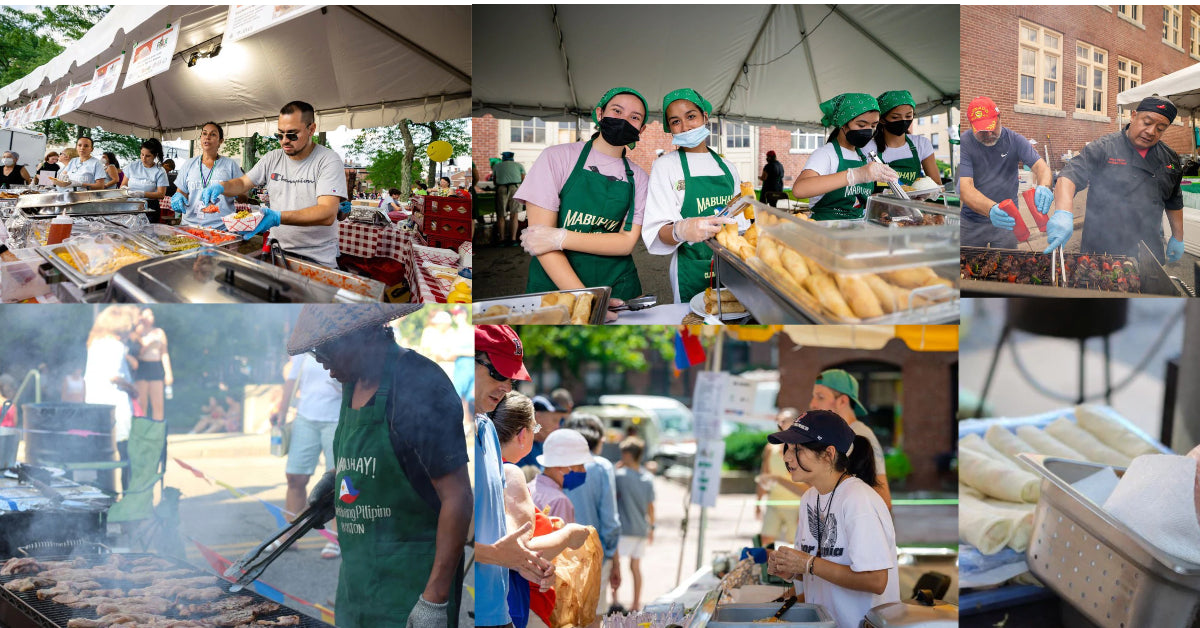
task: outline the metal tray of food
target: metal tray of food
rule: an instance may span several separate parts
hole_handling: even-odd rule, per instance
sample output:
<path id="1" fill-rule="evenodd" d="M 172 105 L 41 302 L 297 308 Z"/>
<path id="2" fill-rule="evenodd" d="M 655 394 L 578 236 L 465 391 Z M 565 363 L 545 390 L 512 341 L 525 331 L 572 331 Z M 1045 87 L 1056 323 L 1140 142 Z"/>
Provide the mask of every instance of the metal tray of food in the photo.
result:
<path id="1" fill-rule="evenodd" d="M 771 235 L 795 250 L 800 251 L 832 272 L 847 274 L 886 271 L 926 265 L 934 265 L 955 260 L 959 255 L 960 229 L 958 223 L 914 228 L 896 229 L 863 220 L 812 221 L 775 208 L 762 207 L 758 214 L 759 233 Z"/>
<path id="2" fill-rule="evenodd" d="M 145 213 L 152 211 L 147 208 L 145 202 L 141 200 L 116 200 L 113 201 L 88 202 L 66 205 L 21 208 L 21 211 L 31 218 L 53 218 L 61 214 L 72 216 L 97 216 Z"/>
<path id="3" fill-rule="evenodd" d="M 214 247 L 237 253 L 243 241 L 241 236 L 224 231 L 191 225 L 181 225 L 175 228 L 186 234 L 201 240 L 203 246 Z"/>
<path id="4" fill-rule="evenodd" d="M 553 305 L 543 306 L 543 297 L 565 293 L 577 296 L 589 293 L 593 298 L 591 313 L 587 324 L 594 325 L 604 324 L 612 287 L 603 287 L 534 293 L 474 301 L 472 305 L 474 324 L 504 324 L 511 315 L 531 314 L 545 307 L 556 307 Z M 500 306 L 510 309 L 507 313 L 499 314 L 493 310 L 493 314 L 487 315 L 487 309 Z"/>
<path id="5" fill-rule="evenodd" d="M 86 273 L 79 269 L 71 262 L 66 261 L 70 253 L 66 242 L 53 245 L 38 247 L 37 251 L 55 268 L 61 272 L 73 283 L 85 291 L 101 287 L 109 282 L 115 272 L 96 275 Z"/>
<path id="6" fill-rule="evenodd" d="M 21 208 L 60 207 L 78 204 L 129 198 L 127 191 L 120 189 L 107 189 L 105 190 L 77 191 L 60 191 L 41 193 L 22 194 L 18 200 L 17 206 Z"/>
<path id="7" fill-rule="evenodd" d="M 196 236 L 169 225 L 161 224 L 151 224 L 133 234 L 143 239 L 163 253 L 173 253 L 193 249 L 203 245 L 204 241 Z"/>
<path id="8" fill-rule="evenodd" d="M 1137 259 L 1121 256 L 1066 253 L 1068 283 L 1085 287 L 1063 287 L 1050 285 L 1051 256 L 1040 253 L 1013 249 L 997 249 L 965 246 L 961 248 L 959 261 L 960 289 L 964 292 L 990 296 L 1027 296 L 1083 298 L 1107 298 L 1133 296 L 1189 296 L 1193 289 L 1179 278 L 1169 275 L 1144 243 L 1140 241 Z M 1082 257 L 1110 263 L 1119 262 L 1122 266 L 1121 277 L 1126 279 L 1127 290 L 1120 289 L 1119 283 L 1113 288 L 1105 289 L 1106 284 L 1092 285 L 1091 281 L 1077 280 L 1074 272 Z M 1000 265 L 1010 258 L 1019 272 L 1008 276 L 1014 279 L 1010 282 L 997 272 Z M 996 270 L 989 268 L 995 262 Z"/>
<path id="9" fill-rule="evenodd" d="M 383 300 L 387 286 L 379 281 L 329 268 L 315 263 L 288 257 L 286 261 L 287 270 L 315 281 L 339 289 L 338 302 L 350 302 L 377 303 Z M 278 268 L 283 268 L 281 259 L 274 264 Z M 261 254 L 258 258 L 261 261 L 266 261 Z"/>
<path id="10" fill-rule="evenodd" d="M 916 228 L 939 227 L 945 225 L 960 225 L 960 209 L 946 204 L 914 200 L 907 200 L 885 194 L 868 197 L 864 219 L 872 223 L 891 228 Z"/>
<path id="11" fill-rule="evenodd" d="M 746 262 L 714 239 L 707 242 L 716 255 L 715 273 L 719 283 L 730 289 L 759 323 L 768 324 L 943 324 L 956 322 L 961 314 L 958 293 L 941 286 L 930 286 L 913 290 L 910 294 L 910 306 L 906 310 L 868 319 L 844 320 L 831 314 L 807 291 L 797 292 L 782 285 L 774 276 L 775 270 L 769 269 L 757 256 Z M 932 267 L 937 274 L 946 279 L 953 280 L 953 266 L 941 264 Z M 912 306 L 923 297 L 930 304 L 921 306 Z"/>
<path id="12" fill-rule="evenodd" d="M 1074 489 L 1071 484 L 1109 466 L 1032 454 L 1019 454 L 1018 458 L 1041 479 L 1041 496 L 1034 514 L 1033 533 L 1026 556 L 1031 572 L 1089 620 L 1104 628 L 1151 626 L 1158 628 L 1187 628 L 1200 624 L 1200 565 L 1188 563 L 1163 552 Z M 1119 475 L 1125 470 L 1114 468 Z"/>
<path id="13" fill-rule="evenodd" d="M 798 628 L 837 628 L 837 624 L 827 609 L 820 605 L 807 603 L 795 603 L 778 621 L 768 622 L 762 621 L 773 617 L 780 608 L 779 603 L 726 603 L 716 607 L 715 613 L 707 625 L 710 628 L 751 628 L 767 623 L 780 626 Z"/>

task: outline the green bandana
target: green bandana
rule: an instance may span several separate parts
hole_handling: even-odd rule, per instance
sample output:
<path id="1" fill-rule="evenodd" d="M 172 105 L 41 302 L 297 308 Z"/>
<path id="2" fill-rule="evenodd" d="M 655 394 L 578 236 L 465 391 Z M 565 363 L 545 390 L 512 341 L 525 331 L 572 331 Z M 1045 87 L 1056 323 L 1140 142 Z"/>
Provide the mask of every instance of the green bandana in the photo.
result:
<path id="1" fill-rule="evenodd" d="M 646 99 L 637 91 L 631 88 L 625 87 L 617 87 L 611 89 L 605 93 L 592 112 L 592 118 L 594 123 L 599 124 L 599 120 L 596 115 L 595 109 L 604 109 L 611 99 L 617 95 L 624 93 L 628 93 L 633 95 L 640 99 L 645 110 L 645 114 L 649 114 L 649 108 Z"/>
<path id="2" fill-rule="evenodd" d="M 670 104 L 678 100 L 686 100 L 698 106 L 706 115 L 711 115 L 712 111 L 712 104 L 697 93 L 694 89 L 688 88 L 682 88 L 671 91 L 664 97 L 662 106 L 663 112 L 663 123 L 664 131 L 669 132 L 669 126 L 667 122 L 667 109 Z"/>
<path id="3" fill-rule="evenodd" d="M 825 127 L 841 127 L 861 114 L 871 111 L 879 111 L 880 107 L 876 99 L 868 94 L 860 93 L 844 93 L 822 103 L 820 108 L 824 115 L 820 123 Z"/>
<path id="4" fill-rule="evenodd" d="M 897 90 L 883 93 L 878 98 L 878 103 L 881 114 L 885 115 L 893 109 L 902 105 L 908 105 L 912 107 L 915 114 L 916 104 L 910 92 L 906 90 Z"/>

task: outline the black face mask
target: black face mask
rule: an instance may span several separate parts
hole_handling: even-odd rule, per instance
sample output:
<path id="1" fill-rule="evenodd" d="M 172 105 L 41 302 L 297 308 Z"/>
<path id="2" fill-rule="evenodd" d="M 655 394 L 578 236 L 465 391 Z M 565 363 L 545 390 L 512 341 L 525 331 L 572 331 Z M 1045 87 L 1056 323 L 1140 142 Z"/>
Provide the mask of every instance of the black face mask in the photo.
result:
<path id="1" fill-rule="evenodd" d="M 906 134 L 911 125 L 912 119 L 906 120 L 897 120 L 886 122 L 884 124 L 885 130 L 892 135 L 897 136 Z"/>
<path id="2" fill-rule="evenodd" d="M 861 148 L 867 145 L 872 139 L 874 132 L 872 129 L 859 129 L 857 130 L 843 130 L 847 142 L 856 148 Z"/>
<path id="3" fill-rule="evenodd" d="M 601 135 L 606 142 L 613 146 L 625 146 L 637 142 L 640 138 L 640 133 L 637 128 L 624 119 L 611 117 L 606 117 L 600 120 L 600 131 Z"/>

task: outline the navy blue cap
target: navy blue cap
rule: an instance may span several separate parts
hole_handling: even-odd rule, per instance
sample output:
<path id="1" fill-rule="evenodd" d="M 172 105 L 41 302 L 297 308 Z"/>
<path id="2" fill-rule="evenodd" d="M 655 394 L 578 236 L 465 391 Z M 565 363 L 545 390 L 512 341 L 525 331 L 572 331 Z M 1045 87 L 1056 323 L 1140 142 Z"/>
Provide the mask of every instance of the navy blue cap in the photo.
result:
<path id="1" fill-rule="evenodd" d="M 836 451 L 848 455 L 855 436 L 853 431 L 842 417 L 834 412 L 823 410 L 811 410 L 801 416 L 786 430 L 772 434 L 767 438 L 771 444 L 803 444 L 813 442 L 835 447 Z"/>

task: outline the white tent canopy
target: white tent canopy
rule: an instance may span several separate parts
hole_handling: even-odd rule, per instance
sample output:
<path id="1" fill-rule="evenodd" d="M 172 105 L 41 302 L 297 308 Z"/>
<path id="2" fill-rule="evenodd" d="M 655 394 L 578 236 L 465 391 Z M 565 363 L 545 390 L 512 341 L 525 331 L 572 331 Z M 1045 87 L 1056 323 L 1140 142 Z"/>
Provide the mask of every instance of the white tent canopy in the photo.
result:
<path id="1" fill-rule="evenodd" d="M 1195 64 L 1117 94 L 1117 106 L 1131 108 L 1148 96 L 1157 95 L 1170 101 L 1182 112 L 1191 112 L 1200 108 L 1200 64 Z"/>
<path id="2" fill-rule="evenodd" d="M 23 78 L 0 89 L 0 104 L 14 108 L 40 96 L 61 92 L 71 84 L 90 80 L 96 65 L 107 62 L 177 20 L 182 20 L 178 46 L 169 71 L 90 102 L 61 118 L 67 122 L 145 137 L 196 139 L 199 125 L 211 120 L 224 124 L 226 136 L 237 137 L 274 133 L 279 108 L 290 100 L 308 101 L 318 111 L 318 130 L 392 125 L 407 117 L 419 122 L 468 116 L 471 84 L 470 6 L 326 6 L 231 44 L 223 44 L 220 54 L 188 68 L 186 59 L 193 51 L 209 49 L 222 41 L 229 7 L 186 5 L 160 6 L 119 5 L 68 50 Z"/>
<path id="3" fill-rule="evenodd" d="M 739 5 L 612 6 L 478 5 L 474 6 L 474 54 L 481 67 L 473 86 L 473 114 L 512 118 L 538 117 L 549 120 L 570 120 L 589 111 L 604 92 L 615 86 L 635 87 L 650 101 L 650 121 L 661 120 L 661 98 L 674 88 L 693 87 L 713 104 L 715 113 L 726 118 L 790 128 L 820 125 L 819 103 L 843 92 L 865 92 L 876 95 L 889 90 L 908 89 L 918 104 L 918 114 L 955 105 L 959 92 L 959 11 L 957 5 Z"/>

